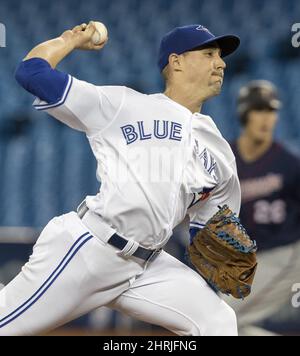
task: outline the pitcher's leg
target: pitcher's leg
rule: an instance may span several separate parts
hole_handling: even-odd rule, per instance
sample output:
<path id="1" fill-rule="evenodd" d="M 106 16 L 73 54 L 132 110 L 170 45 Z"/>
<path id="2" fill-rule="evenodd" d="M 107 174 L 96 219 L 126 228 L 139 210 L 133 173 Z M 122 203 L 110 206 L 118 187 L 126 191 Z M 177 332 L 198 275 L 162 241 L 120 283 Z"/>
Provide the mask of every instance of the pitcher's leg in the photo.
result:
<path id="1" fill-rule="evenodd" d="M 27 335 L 40 333 L 64 323 L 65 319 L 80 301 L 82 297 L 81 283 L 85 277 L 83 270 L 82 261 L 78 256 L 81 250 L 89 243 L 92 238 L 91 234 L 86 230 L 78 231 L 78 237 L 74 240 L 73 236 L 63 229 L 53 219 L 46 227 L 43 231 L 34 248 L 33 253 L 29 261 L 22 269 L 18 276 L 5 287 L 0 293 L 0 335 Z"/>
<path id="2" fill-rule="evenodd" d="M 157 259 L 150 264 L 144 274 L 137 279 L 133 283 L 130 289 L 125 292 L 109 306 L 131 316 L 138 319 L 154 324 L 159 325 L 179 335 L 191 335 L 195 336 L 206 335 L 237 335 L 237 326 L 236 317 L 234 312 L 207 284 L 198 274 L 167 253 L 163 252 Z"/>
<path id="3" fill-rule="evenodd" d="M 24 335 L 39 334 L 55 328 L 92 310 L 107 304 L 123 293 L 130 285 L 129 281 L 144 270 L 142 265 L 130 259 L 126 260 L 118 256 L 115 248 L 101 241 L 101 236 L 94 237 L 75 213 L 71 213 L 55 218 L 46 226 L 36 244 L 29 261 L 23 268 L 20 274 L 0 292 L 0 335 Z"/>

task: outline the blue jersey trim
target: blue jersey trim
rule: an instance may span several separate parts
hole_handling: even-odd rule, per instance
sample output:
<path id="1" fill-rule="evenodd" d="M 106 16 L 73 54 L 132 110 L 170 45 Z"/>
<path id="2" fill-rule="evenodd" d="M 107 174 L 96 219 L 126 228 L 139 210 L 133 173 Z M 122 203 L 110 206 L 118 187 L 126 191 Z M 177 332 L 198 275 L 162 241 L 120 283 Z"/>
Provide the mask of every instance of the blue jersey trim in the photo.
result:
<path id="1" fill-rule="evenodd" d="M 189 209 L 196 204 L 194 204 L 194 203 L 196 199 L 196 195 L 197 194 L 193 193 L 193 199 L 191 203 L 187 209 Z"/>
<path id="2" fill-rule="evenodd" d="M 68 95 L 73 83 L 73 78 L 69 75 L 68 81 L 64 93 L 62 97 L 58 102 L 51 104 L 45 104 L 33 105 L 36 109 L 40 111 L 58 107 L 64 104 L 68 96 Z"/>
<path id="3" fill-rule="evenodd" d="M 193 240 L 196 235 L 201 229 L 201 228 L 196 227 L 192 227 L 189 229 L 190 239 L 190 244 L 192 244 Z"/>
<path id="4" fill-rule="evenodd" d="M 17 318 L 25 312 L 42 297 L 55 281 L 61 274 L 67 266 L 83 245 L 87 243 L 87 242 L 94 237 L 88 232 L 77 239 L 63 259 L 47 280 L 43 284 L 28 300 L 11 313 L 5 317 L 0 320 L 0 328 L 1 328 L 8 324 Z"/>

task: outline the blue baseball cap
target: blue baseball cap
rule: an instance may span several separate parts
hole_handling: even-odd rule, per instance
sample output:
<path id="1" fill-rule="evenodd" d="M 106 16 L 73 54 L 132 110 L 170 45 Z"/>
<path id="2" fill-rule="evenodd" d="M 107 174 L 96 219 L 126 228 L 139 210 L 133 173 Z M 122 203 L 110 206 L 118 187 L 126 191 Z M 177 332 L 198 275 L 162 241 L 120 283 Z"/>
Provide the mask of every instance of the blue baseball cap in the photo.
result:
<path id="1" fill-rule="evenodd" d="M 159 53 L 159 59 L 158 64 L 161 72 L 169 62 L 169 57 L 172 53 L 181 54 L 199 47 L 208 45 L 212 43 L 217 43 L 221 50 L 221 56 L 224 57 L 232 53 L 239 47 L 240 41 L 239 37 L 232 35 L 225 35 L 217 37 L 211 33 L 208 29 L 201 25 L 197 24 L 175 28 L 164 36 L 161 42 Z"/>

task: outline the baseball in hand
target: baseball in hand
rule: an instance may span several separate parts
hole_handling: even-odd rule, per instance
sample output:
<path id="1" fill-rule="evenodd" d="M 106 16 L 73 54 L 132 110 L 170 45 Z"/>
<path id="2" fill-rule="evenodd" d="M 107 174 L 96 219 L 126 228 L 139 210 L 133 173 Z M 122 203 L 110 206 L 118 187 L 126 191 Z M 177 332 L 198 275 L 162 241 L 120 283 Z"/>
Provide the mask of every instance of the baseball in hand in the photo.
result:
<path id="1" fill-rule="evenodd" d="M 108 32 L 106 27 L 103 23 L 95 21 L 94 20 L 94 24 L 96 28 L 96 30 L 93 35 L 92 37 L 92 41 L 94 45 L 99 45 L 105 42 L 108 36 Z"/>

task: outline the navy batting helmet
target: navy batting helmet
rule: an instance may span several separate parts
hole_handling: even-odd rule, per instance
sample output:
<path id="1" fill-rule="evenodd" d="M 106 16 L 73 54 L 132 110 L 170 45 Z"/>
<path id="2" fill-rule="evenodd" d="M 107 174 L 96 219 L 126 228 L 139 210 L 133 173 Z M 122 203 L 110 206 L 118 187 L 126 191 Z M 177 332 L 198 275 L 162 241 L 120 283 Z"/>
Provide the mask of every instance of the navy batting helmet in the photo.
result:
<path id="1" fill-rule="evenodd" d="M 247 124 L 247 117 L 249 112 L 253 110 L 262 111 L 268 110 L 272 111 L 276 111 L 280 109 L 282 105 L 278 95 L 278 91 L 275 85 L 270 82 L 266 80 L 257 80 L 249 83 L 245 86 L 241 88 L 239 94 L 238 98 L 237 105 L 238 114 L 243 125 Z"/>

